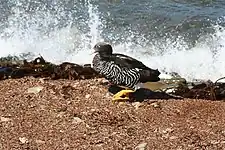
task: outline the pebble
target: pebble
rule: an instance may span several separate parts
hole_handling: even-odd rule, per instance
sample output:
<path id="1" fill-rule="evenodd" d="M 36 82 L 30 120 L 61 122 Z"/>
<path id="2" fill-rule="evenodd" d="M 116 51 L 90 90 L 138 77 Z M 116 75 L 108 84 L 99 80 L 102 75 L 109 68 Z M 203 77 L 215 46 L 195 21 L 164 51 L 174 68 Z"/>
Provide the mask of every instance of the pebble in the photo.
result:
<path id="1" fill-rule="evenodd" d="M 146 150 L 147 144 L 148 143 L 143 143 L 139 144 L 136 148 L 138 150 Z"/>
<path id="2" fill-rule="evenodd" d="M 97 86 L 92 86 L 89 88 L 93 89 L 97 89 Z"/>
<path id="3" fill-rule="evenodd" d="M 194 129 L 195 127 L 194 126 L 190 126 L 190 129 Z"/>
<path id="4" fill-rule="evenodd" d="M 159 102 L 155 102 L 149 105 L 153 106 L 155 108 L 160 108 L 160 103 Z"/>
<path id="5" fill-rule="evenodd" d="M 59 112 L 57 115 L 57 117 L 62 118 L 65 114 L 65 112 Z"/>
<path id="6" fill-rule="evenodd" d="M 210 143 L 214 145 L 221 143 L 220 142 L 216 140 L 211 140 Z"/>
<path id="7" fill-rule="evenodd" d="M 7 122 L 12 120 L 9 118 L 4 117 L 0 117 L 0 122 Z"/>
<path id="8" fill-rule="evenodd" d="M 33 87 L 28 89 L 28 93 L 32 93 L 36 94 L 40 92 L 44 87 L 40 86 L 36 86 L 38 87 Z"/>
<path id="9" fill-rule="evenodd" d="M 107 98 L 109 98 L 110 97 L 110 93 L 106 93 L 105 96 Z"/>
<path id="10" fill-rule="evenodd" d="M 100 83 L 103 85 L 106 85 L 110 82 L 107 80 L 102 80 Z"/>
<path id="11" fill-rule="evenodd" d="M 39 144 L 45 144 L 45 141 L 41 140 L 36 140 L 36 143 Z"/>
<path id="12" fill-rule="evenodd" d="M 174 132 L 174 130 L 170 128 L 167 128 L 161 132 L 165 134 L 166 133 L 171 133 L 173 130 Z"/>
<path id="13" fill-rule="evenodd" d="M 90 98 L 90 94 L 88 94 L 84 97 L 87 99 Z"/>
<path id="14" fill-rule="evenodd" d="M 27 138 L 23 137 L 19 137 L 20 142 L 23 144 L 24 144 L 29 142 Z"/>
<path id="15" fill-rule="evenodd" d="M 44 79 L 44 78 L 40 78 L 39 80 L 42 84 L 43 83 L 45 82 Z"/>
<path id="16" fill-rule="evenodd" d="M 89 110 L 92 112 L 97 112 L 98 110 L 99 109 L 95 109 L 93 108 Z"/>
<path id="17" fill-rule="evenodd" d="M 169 137 L 170 140 L 174 140 L 178 138 L 177 136 L 173 136 Z"/>
<path id="18" fill-rule="evenodd" d="M 72 121 L 73 124 L 78 124 L 83 122 L 83 120 L 78 117 L 74 117 Z"/>
<path id="19" fill-rule="evenodd" d="M 138 102 L 135 102 L 131 104 L 137 109 L 142 106 L 142 103 Z"/>

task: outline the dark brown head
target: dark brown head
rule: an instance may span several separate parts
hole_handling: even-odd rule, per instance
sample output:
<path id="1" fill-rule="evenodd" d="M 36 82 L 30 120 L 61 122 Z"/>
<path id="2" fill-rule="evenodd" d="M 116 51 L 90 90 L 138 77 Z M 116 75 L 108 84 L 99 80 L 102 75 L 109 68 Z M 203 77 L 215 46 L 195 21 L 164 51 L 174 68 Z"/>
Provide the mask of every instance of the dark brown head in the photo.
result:
<path id="1" fill-rule="evenodd" d="M 95 53 L 99 53 L 101 55 L 112 55 L 113 49 L 112 51 L 112 46 L 109 44 L 102 42 L 97 43 L 94 47 Z"/>

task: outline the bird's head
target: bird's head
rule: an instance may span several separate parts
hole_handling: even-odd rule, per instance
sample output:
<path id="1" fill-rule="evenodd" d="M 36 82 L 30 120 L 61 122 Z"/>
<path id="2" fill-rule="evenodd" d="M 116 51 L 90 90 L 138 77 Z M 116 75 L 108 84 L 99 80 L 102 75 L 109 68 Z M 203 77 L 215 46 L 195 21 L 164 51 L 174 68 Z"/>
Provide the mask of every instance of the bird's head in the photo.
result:
<path id="1" fill-rule="evenodd" d="M 112 47 L 110 44 L 102 42 L 100 42 L 96 44 L 93 49 L 95 50 L 94 53 L 99 53 L 101 55 L 107 55 L 105 56 L 109 55 L 112 55 L 112 50 L 113 52 Z"/>

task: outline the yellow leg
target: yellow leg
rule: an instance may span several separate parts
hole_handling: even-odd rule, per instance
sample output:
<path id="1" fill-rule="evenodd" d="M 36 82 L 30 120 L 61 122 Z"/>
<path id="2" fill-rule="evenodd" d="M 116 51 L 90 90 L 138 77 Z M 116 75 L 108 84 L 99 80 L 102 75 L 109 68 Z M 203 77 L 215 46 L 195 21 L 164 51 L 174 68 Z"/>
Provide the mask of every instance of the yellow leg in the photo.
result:
<path id="1" fill-rule="evenodd" d="M 130 93 L 134 93 L 134 91 L 132 90 L 121 90 L 120 92 L 116 93 L 113 97 L 112 101 L 114 104 L 117 100 L 119 102 L 122 101 L 128 101 L 129 99 L 129 95 Z"/>

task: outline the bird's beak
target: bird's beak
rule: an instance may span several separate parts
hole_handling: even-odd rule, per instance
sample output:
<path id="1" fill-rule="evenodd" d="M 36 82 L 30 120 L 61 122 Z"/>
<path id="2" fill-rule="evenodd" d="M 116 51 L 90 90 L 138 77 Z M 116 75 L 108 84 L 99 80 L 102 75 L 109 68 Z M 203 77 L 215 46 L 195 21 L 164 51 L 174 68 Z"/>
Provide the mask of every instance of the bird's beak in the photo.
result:
<path id="1" fill-rule="evenodd" d="M 96 51 L 93 52 L 89 54 L 92 55 L 98 52 Z"/>

